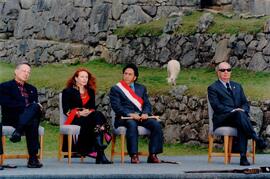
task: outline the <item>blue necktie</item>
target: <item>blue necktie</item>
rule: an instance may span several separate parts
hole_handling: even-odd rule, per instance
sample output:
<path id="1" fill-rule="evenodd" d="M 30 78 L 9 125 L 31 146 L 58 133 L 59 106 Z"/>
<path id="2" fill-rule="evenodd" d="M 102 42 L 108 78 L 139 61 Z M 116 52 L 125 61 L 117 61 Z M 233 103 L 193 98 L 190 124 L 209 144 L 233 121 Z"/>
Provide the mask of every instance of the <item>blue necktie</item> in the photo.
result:
<path id="1" fill-rule="evenodd" d="M 233 92 L 230 87 L 229 83 L 226 83 L 227 90 L 231 95 L 233 98 Z"/>

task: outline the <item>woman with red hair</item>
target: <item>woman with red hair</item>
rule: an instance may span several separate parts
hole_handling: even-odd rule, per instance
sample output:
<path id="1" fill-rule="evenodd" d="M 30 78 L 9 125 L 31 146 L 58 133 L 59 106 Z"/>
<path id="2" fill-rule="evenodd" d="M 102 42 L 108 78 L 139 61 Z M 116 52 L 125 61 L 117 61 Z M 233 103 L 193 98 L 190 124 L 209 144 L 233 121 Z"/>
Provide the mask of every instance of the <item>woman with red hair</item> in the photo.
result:
<path id="1" fill-rule="evenodd" d="M 108 146 L 103 144 L 103 137 L 105 134 L 105 138 L 108 144 L 111 138 L 108 132 L 109 126 L 106 119 L 102 113 L 96 110 L 95 103 L 95 98 L 96 86 L 95 77 L 86 69 L 80 67 L 67 82 L 66 88 L 62 91 L 62 101 L 63 111 L 66 116 L 67 114 L 67 119 L 64 124 L 72 124 L 81 126 L 80 133 L 78 140 L 76 144 L 76 148 L 79 154 L 83 156 L 96 157 L 96 164 L 108 164 L 112 163 L 106 157 L 104 153 L 104 149 Z"/>

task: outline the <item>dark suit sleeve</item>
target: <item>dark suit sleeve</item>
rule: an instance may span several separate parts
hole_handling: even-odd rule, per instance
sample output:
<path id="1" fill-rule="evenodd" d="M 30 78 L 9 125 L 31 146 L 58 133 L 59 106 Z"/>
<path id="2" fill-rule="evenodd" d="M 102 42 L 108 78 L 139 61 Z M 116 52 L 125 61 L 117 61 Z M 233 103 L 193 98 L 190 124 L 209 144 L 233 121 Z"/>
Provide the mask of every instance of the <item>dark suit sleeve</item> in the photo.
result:
<path id="1" fill-rule="evenodd" d="M 25 106 L 25 105 L 24 101 L 18 101 L 16 98 L 12 97 L 12 92 L 14 92 L 14 90 L 11 85 L 10 85 L 7 83 L 3 83 L 1 84 L 0 85 L 0 105 L 7 106 L 5 107 L 12 108 L 24 108 Z"/>
<path id="2" fill-rule="evenodd" d="M 223 105 L 220 100 L 218 96 L 217 90 L 218 89 L 214 88 L 212 85 L 208 87 L 208 99 L 211 105 L 211 106 L 216 114 L 221 114 L 230 113 L 234 108 L 232 107 Z"/>
<path id="3" fill-rule="evenodd" d="M 147 89 L 144 87 L 143 97 L 142 98 L 144 101 L 142 112 L 142 114 L 146 114 L 151 115 L 152 111 L 152 107 L 149 101 L 148 94 L 147 93 Z"/>
<path id="4" fill-rule="evenodd" d="M 114 111 L 117 115 L 124 116 L 128 116 L 128 114 L 129 112 L 125 110 L 125 109 L 121 104 L 121 97 L 119 92 L 117 91 L 116 86 L 115 86 L 111 88 L 110 93 L 109 95 L 110 99 L 111 106 Z"/>
<path id="5" fill-rule="evenodd" d="M 242 106 L 240 107 L 247 113 L 249 113 L 250 109 L 249 104 L 246 97 L 244 93 L 244 91 L 241 85 L 240 86 L 240 97 Z"/>

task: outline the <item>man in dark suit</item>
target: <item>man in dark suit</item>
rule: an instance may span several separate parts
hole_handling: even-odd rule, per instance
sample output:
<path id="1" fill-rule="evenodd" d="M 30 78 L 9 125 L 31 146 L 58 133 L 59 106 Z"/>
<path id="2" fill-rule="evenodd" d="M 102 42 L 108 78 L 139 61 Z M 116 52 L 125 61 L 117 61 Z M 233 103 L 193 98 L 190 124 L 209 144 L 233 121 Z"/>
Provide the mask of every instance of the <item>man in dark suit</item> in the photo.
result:
<path id="1" fill-rule="evenodd" d="M 148 98 L 147 91 L 143 85 L 136 83 L 139 75 L 137 66 L 133 64 L 127 64 L 123 69 L 123 79 L 121 81 L 111 88 L 110 95 L 111 108 L 115 111 L 116 115 L 115 127 L 121 126 L 125 126 L 127 129 L 126 135 L 127 141 L 127 146 L 128 152 L 131 158 L 131 163 L 139 163 L 138 150 L 138 131 L 137 126 L 139 125 L 145 127 L 151 131 L 149 147 L 149 154 L 147 162 L 150 163 L 160 163 L 161 161 L 157 158 L 157 154 L 162 153 L 163 149 L 163 135 L 161 125 L 156 120 L 152 118 L 148 118 L 152 112 L 152 108 Z M 121 119 L 121 115 L 123 117 L 131 117 L 131 119 Z"/>
<path id="2" fill-rule="evenodd" d="M 256 141 L 259 148 L 265 148 L 267 145 L 262 139 L 258 137 L 252 126 L 249 116 L 249 112 L 250 108 L 247 100 L 241 85 L 235 82 L 230 80 L 231 76 L 231 66 L 226 62 L 221 62 L 216 68 L 216 72 L 219 79 L 208 87 L 208 98 L 211 105 L 214 111 L 213 118 L 213 124 L 214 129 L 223 126 L 229 126 L 237 128 L 238 137 L 239 139 L 240 161 L 240 165 L 246 166 L 250 164 L 247 159 L 246 155 L 247 149 L 247 142 L 248 138 L 252 138 Z"/>
<path id="3" fill-rule="evenodd" d="M 9 141 L 15 142 L 19 142 L 21 139 L 21 135 L 24 133 L 26 137 L 27 147 L 29 155 L 29 158 L 27 166 L 29 168 L 39 168 L 43 166 L 39 161 L 37 157 L 39 146 L 38 130 L 40 121 L 41 113 L 41 106 L 38 101 L 37 89 L 33 86 L 27 83 L 27 81 L 30 77 L 31 67 L 27 62 L 22 62 L 17 65 L 15 69 L 15 77 L 13 80 L 5 82 L 0 84 L 0 103 L 2 111 L 2 124 L 12 126 L 16 129 L 12 135 Z"/>

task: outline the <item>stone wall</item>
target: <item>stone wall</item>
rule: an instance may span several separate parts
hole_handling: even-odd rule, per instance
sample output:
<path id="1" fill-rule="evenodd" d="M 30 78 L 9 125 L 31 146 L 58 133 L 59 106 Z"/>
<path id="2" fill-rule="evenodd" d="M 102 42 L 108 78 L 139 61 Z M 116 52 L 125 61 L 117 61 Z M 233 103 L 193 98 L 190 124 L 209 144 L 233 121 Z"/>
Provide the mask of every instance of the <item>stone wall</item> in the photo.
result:
<path id="1" fill-rule="evenodd" d="M 235 0 L 233 1 L 235 9 L 235 10 L 239 12 L 248 12 L 254 15 L 270 15 L 270 9 L 269 11 L 270 4 L 270 0 L 245 0 L 237 1 L 239 0 Z"/>
<path id="2" fill-rule="evenodd" d="M 205 97 L 200 98 L 195 96 L 189 96 L 185 95 L 187 88 L 186 86 L 177 86 L 168 93 L 160 96 L 151 96 L 150 101 L 153 106 L 154 114 L 159 115 L 162 121 L 163 126 L 164 138 L 166 143 L 183 143 L 199 145 L 205 145 L 208 141 L 208 123 L 209 125 L 207 101 Z M 266 101 L 258 101 L 260 102 L 251 101 L 251 112 L 252 120 L 257 121 L 256 132 L 270 141 L 270 100 Z M 39 99 L 46 111 L 44 115 L 46 119 L 50 121 L 53 124 L 59 124 L 58 96 L 58 92 L 48 89 L 41 89 Z M 96 103 L 98 107 L 98 110 L 102 111 L 106 117 L 110 120 L 110 115 L 111 109 L 109 99 L 107 92 L 99 92 L 97 96 Z"/>
<path id="3" fill-rule="evenodd" d="M 7 1 L 0 1 L 0 32 L 4 33 L 9 32 L 17 39 L 23 39 L 27 38 L 38 39 L 48 39 L 65 41 L 82 42 L 87 44 L 94 38 L 99 38 L 94 35 L 103 32 L 107 32 L 118 27 L 132 24 L 143 23 L 179 12 L 186 8 L 192 9 L 197 8 L 199 4 L 199 0 L 116 0 L 61 0 L 9 0 Z"/>
<path id="4" fill-rule="evenodd" d="M 147 22 L 164 16 L 168 16 L 173 13 L 178 13 L 184 9 L 193 9 L 197 8 L 199 4 L 199 0 L 116 0 L 56 0 L 0 0 L 0 59 L 9 62 L 14 62 L 23 57 L 27 57 L 29 61 L 35 64 L 39 64 L 57 62 L 61 61 L 65 59 L 71 60 L 78 59 L 90 59 L 97 56 L 106 56 L 105 42 L 107 38 L 107 34 L 111 34 L 113 29 L 120 26 Z"/>
<path id="5" fill-rule="evenodd" d="M 61 0 L 57 1 L 51 0 L 10 0 L 6 1 L 0 0 L 0 59 L 9 62 L 15 62 L 24 56 L 32 63 L 37 65 L 46 63 L 63 62 L 71 63 L 77 60 L 84 61 L 97 57 L 102 57 L 111 63 L 122 63 L 133 62 L 141 66 L 156 67 L 163 67 L 172 56 L 180 61 L 181 65 L 186 68 L 193 67 L 205 67 L 223 60 L 229 61 L 232 65 L 257 71 L 269 71 L 270 50 L 269 37 L 269 33 L 261 33 L 254 35 L 246 34 L 230 35 L 215 35 L 199 34 L 188 36 L 163 34 L 159 37 L 119 38 L 111 33 L 117 27 L 132 24 L 147 22 L 164 16 L 168 16 L 178 14 L 185 9 L 197 9 L 201 1 L 197 0 L 121 0 L 117 1 L 109 0 L 103 0 L 99 1 L 93 0 Z M 222 4 L 231 3 L 228 1 L 216 1 Z"/>
<path id="6" fill-rule="evenodd" d="M 159 37 L 149 37 L 127 38 L 119 38 L 114 35 L 109 35 L 106 43 L 109 51 L 109 58 L 107 58 L 109 63 L 121 63 L 132 62 L 142 66 L 158 67 L 162 67 L 169 61 L 171 57 L 175 58 L 181 63 L 182 67 L 188 68 L 191 67 L 205 67 L 224 61 L 228 61 L 235 67 L 239 67 L 256 71 L 270 71 L 270 38 L 269 34 L 260 33 L 253 35 L 241 33 L 237 35 L 217 35 L 197 34 L 189 36 L 183 36 L 181 35 L 177 36 L 166 34 Z"/>

